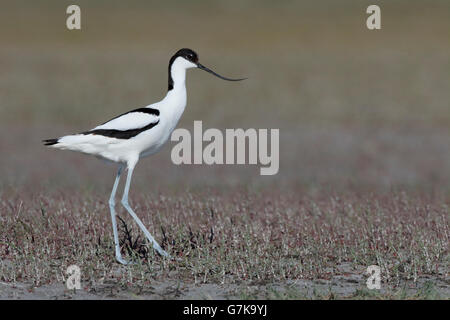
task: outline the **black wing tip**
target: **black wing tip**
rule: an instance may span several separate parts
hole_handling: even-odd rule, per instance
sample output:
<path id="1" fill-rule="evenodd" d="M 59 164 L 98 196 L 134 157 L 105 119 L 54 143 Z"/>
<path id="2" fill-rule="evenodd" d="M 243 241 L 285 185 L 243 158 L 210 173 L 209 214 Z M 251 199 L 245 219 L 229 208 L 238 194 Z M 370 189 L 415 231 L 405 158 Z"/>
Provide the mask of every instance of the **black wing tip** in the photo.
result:
<path id="1" fill-rule="evenodd" d="M 42 142 L 43 142 L 45 146 L 49 146 L 57 144 L 59 139 L 45 139 L 47 140 L 42 140 Z"/>

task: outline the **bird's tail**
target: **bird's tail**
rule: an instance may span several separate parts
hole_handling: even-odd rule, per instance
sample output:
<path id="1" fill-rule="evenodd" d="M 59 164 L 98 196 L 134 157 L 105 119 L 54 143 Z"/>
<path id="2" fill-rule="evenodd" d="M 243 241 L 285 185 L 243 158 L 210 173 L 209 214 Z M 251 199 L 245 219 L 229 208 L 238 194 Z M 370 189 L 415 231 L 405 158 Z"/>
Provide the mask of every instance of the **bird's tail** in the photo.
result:
<path id="1" fill-rule="evenodd" d="M 49 139 L 43 140 L 44 145 L 53 148 L 64 150 L 68 150 L 77 151 L 90 154 L 94 154 L 107 145 L 103 136 L 99 135 L 89 134 L 75 134 L 73 135 L 68 135 L 64 136 L 54 139 Z M 109 144 L 116 142 L 114 141 L 109 141 Z"/>
<path id="2" fill-rule="evenodd" d="M 61 149 L 78 150 L 79 144 L 82 144 L 86 142 L 86 136 L 85 136 L 81 134 L 77 134 L 73 135 L 68 135 L 57 138 L 48 139 L 42 140 L 45 146 Z"/>
<path id="3" fill-rule="evenodd" d="M 41 141 L 43 142 L 45 146 L 49 146 L 54 145 L 58 143 L 59 138 L 55 138 L 57 139 L 46 139 Z"/>

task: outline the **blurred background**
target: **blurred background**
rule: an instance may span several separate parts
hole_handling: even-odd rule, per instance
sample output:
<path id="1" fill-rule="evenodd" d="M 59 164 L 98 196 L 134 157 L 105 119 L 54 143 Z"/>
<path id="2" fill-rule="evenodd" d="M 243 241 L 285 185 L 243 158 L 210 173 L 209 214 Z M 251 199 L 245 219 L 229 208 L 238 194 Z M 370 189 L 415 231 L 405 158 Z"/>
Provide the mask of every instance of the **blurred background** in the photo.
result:
<path id="1" fill-rule="evenodd" d="M 178 126 L 193 131 L 193 120 L 203 120 L 203 128 L 280 128 L 280 170 L 276 176 L 259 176 L 259 166 L 216 165 L 212 166 L 185 165 L 175 166 L 170 160 L 171 142 L 158 154 L 139 163 L 132 188 L 144 187 L 149 192 L 175 192 L 190 189 L 216 188 L 220 191 L 240 187 L 257 190 L 340 191 L 349 189 L 370 191 L 413 190 L 421 192 L 448 191 L 450 184 L 450 1 L 422 1 L 217 1 L 1 1 L 0 23 L 0 193 L 47 192 L 62 190 L 87 190 L 105 194 L 111 189 L 116 168 L 84 155 L 47 149 L 39 142 L 44 139 L 87 130 L 121 113 L 159 101 L 167 92 L 167 66 L 170 56 L 180 48 L 187 47 L 197 51 L 203 64 L 226 76 L 250 78 L 242 83 L 227 83 L 198 70 L 190 70 L 187 77 L 188 105 Z M 66 28 L 66 7 L 77 3 L 81 8 L 82 31 L 71 31 Z M 382 30 L 373 31 L 366 29 L 366 9 L 371 3 L 381 6 Z"/>

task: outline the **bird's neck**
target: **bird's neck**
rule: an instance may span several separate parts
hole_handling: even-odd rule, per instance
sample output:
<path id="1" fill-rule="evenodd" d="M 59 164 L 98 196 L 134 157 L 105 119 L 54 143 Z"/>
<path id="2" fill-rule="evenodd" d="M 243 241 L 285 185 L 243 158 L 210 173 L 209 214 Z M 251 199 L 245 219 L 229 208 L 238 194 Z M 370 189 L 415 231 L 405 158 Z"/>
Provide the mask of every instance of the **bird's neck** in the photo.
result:
<path id="1" fill-rule="evenodd" d="M 169 89 L 166 96 L 164 100 L 171 103 L 175 104 L 186 105 L 186 88 L 185 84 L 186 74 L 186 69 L 173 63 L 169 71 Z"/>
<path id="2" fill-rule="evenodd" d="M 175 89 L 185 89 L 186 69 L 187 68 L 185 68 L 179 64 L 175 63 L 174 63 L 169 66 L 168 91 L 170 91 L 169 92 Z"/>
<path id="3" fill-rule="evenodd" d="M 167 94 L 165 98 L 166 102 L 168 100 L 176 104 L 186 104 L 186 88 L 185 84 L 186 74 L 186 69 L 176 63 L 170 66 L 169 73 L 169 86 Z"/>

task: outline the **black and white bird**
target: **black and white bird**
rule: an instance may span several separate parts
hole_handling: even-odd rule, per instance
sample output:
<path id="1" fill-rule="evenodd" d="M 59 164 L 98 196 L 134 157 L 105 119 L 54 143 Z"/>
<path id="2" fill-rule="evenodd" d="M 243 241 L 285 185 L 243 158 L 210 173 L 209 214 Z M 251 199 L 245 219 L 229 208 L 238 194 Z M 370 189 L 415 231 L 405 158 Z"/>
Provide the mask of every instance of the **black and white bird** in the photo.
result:
<path id="1" fill-rule="evenodd" d="M 100 158 L 119 163 L 119 167 L 110 197 L 109 204 L 112 221 L 115 246 L 116 259 L 123 264 L 129 263 L 122 258 L 118 236 L 115 207 L 115 197 L 121 174 L 124 168 L 128 170 L 123 196 L 121 202 L 123 206 L 133 218 L 157 252 L 163 256 L 169 257 L 168 253 L 162 249 L 129 205 L 128 196 L 133 171 L 139 159 L 158 152 L 168 139 L 175 128 L 185 108 L 187 100 L 185 81 L 187 69 L 198 68 L 208 72 L 222 79 L 230 81 L 239 81 L 245 79 L 232 79 L 221 76 L 198 62 L 198 56 L 193 50 L 185 48 L 176 52 L 169 61 L 169 68 L 168 91 L 165 97 L 161 101 L 142 108 L 132 110 L 116 117 L 88 131 L 76 134 L 64 136 L 56 139 L 49 139 L 42 141 L 48 146 L 59 149 L 76 151 L 93 155 Z"/>

